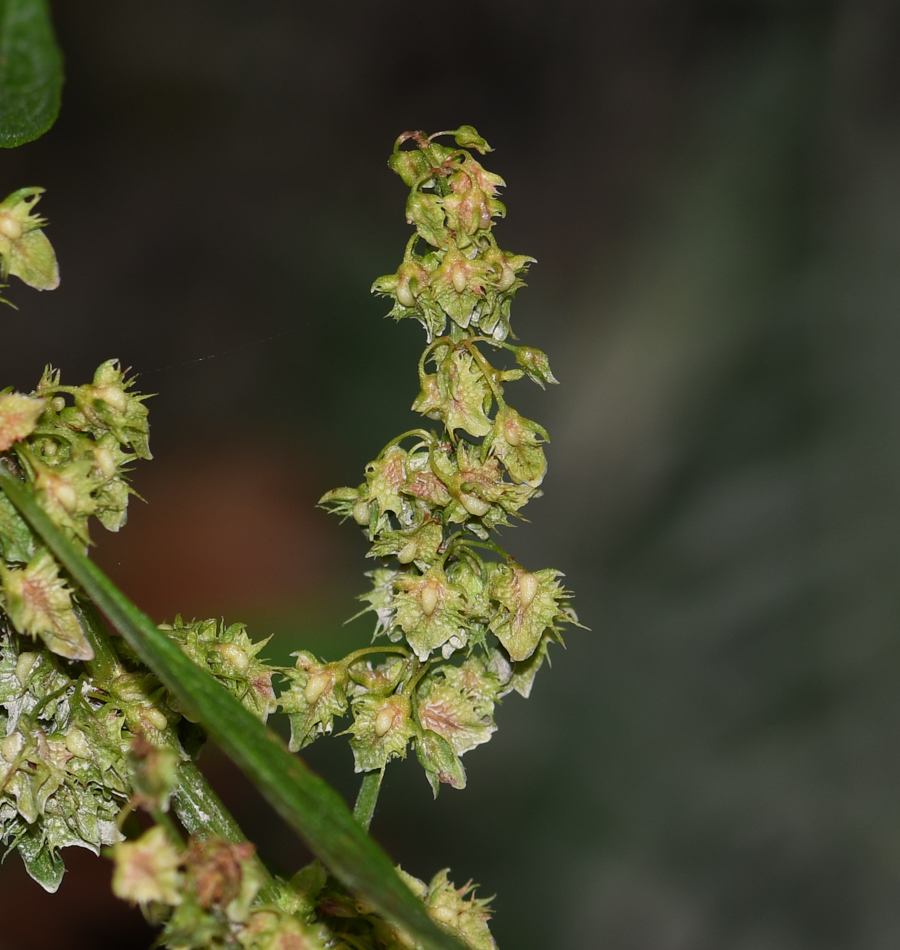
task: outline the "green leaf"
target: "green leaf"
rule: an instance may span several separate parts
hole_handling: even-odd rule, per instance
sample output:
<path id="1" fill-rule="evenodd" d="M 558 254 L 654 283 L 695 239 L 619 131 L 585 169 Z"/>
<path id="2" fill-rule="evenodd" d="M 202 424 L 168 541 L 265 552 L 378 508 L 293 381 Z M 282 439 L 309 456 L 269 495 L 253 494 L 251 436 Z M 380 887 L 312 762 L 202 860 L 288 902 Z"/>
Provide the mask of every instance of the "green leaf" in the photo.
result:
<path id="1" fill-rule="evenodd" d="M 46 0 L 0 0 L 0 147 L 11 148 L 27 143 L 43 135 L 54 124 L 59 111 L 63 78 L 61 53 L 56 43 Z"/>
<path id="2" fill-rule="evenodd" d="M 17 842 L 18 850 L 29 875 L 49 893 L 55 893 L 60 886 L 65 870 L 63 861 L 57 852 L 48 846 L 41 829 L 32 827 L 23 833 Z"/>
<path id="3" fill-rule="evenodd" d="M 255 784 L 273 806 L 344 885 L 367 900 L 386 919 L 410 932 L 426 950 L 460 950 L 460 944 L 436 927 L 422 906 L 398 877 L 389 858 L 357 824 L 340 796 L 284 747 L 282 742 L 207 673 L 197 666 L 84 555 L 50 521 L 21 482 L 0 467 L 0 488 L 151 670 Z"/>

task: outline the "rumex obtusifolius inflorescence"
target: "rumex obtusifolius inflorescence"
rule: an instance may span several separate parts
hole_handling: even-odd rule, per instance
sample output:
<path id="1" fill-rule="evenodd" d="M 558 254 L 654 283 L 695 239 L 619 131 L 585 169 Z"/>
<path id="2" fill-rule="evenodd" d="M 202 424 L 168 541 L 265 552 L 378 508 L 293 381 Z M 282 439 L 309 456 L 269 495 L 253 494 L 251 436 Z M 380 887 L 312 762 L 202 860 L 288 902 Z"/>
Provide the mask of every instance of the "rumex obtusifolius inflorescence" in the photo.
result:
<path id="1" fill-rule="evenodd" d="M 560 640 L 560 625 L 574 620 L 558 570 L 526 571 L 490 537 L 498 527 L 507 526 L 540 491 L 546 468 L 546 431 L 506 403 L 504 386 L 527 375 L 541 386 L 556 382 L 543 351 L 511 343 L 510 306 L 533 258 L 502 251 L 493 235 L 493 224 L 506 212 L 496 193 L 504 181 L 484 168 L 471 152 L 487 153 L 487 143 L 469 126 L 448 134 L 406 133 L 397 140 L 389 164 L 410 189 L 406 218 L 415 228 L 397 272 L 377 279 L 372 290 L 393 299 L 392 317 L 420 321 L 428 339 L 418 367 L 420 391 L 411 408 L 442 425 L 442 430 L 416 428 L 391 441 L 366 470 L 363 484 L 328 492 L 320 504 L 359 523 L 371 544 L 370 556 L 388 564 L 371 571 L 372 589 L 361 598 L 376 615 L 376 636 L 384 636 L 404 652 L 363 671 L 348 670 L 346 682 L 335 682 L 356 715 L 350 731 L 358 771 L 382 768 L 390 758 L 404 754 L 411 739 L 436 794 L 441 782 L 461 788 L 466 778 L 459 756 L 491 737 L 494 703 L 512 690 L 527 696 L 552 640 Z M 306 718 L 295 715 L 294 746 L 301 747 L 315 732 L 330 729 L 332 711 L 325 696 L 324 717 L 315 719 L 309 704 L 300 704 Z M 505 369 L 493 366 L 494 353 L 513 365 Z M 436 141 L 447 134 L 455 138 L 455 148 Z M 357 691 L 364 676 L 373 683 Z"/>
<path id="2" fill-rule="evenodd" d="M 468 125 L 449 133 L 406 133 L 398 139 L 388 164 L 408 185 L 407 219 L 415 228 L 397 272 L 377 279 L 372 290 L 393 300 L 392 317 L 419 320 L 427 333 L 413 409 L 431 423 L 399 435 L 367 467 L 361 485 L 328 491 L 319 504 L 358 523 L 371 545 L 371 588 L 360 598 L 376 618 L 374 643 L 332 662 L 301 649 L 293 667 L 275 667 L 260 656 L 267 641 L 252 641 L 242 624 L 177 618 L 158 628 L 260 721 L 280 711 L 290 718 L 292 752 L 332 732 L 344 717 L 357 771 L 365 773 L 355 815 L 367 827 L 387 763 L 414 750 L 433 791 L 467 784 L 461 757 L 493 736 L 495 703 L 513 691 L 526 697 L 563 624 L 577 622 L 556 569 L 526 570 L 494 538 L 539 493 L 546 469 L 547 432 L 506 403 L 505 386 L 526 376 L 542 386 L 556 382 L 543 351 L 511 342 L 510 306 L 533 259 L 501 250 L 492 229 L 506 209 L 497 196 L 503 182 L 475 158 L 491 150 Z M 186 790 L 210 803 L 199 771 L 188 771 L 204 739 L 191 710 L 172 696 L 125 642 L 105 635 L 92 605 L 5 494 L 0 498 L 0 841 L 20 853 L 33 878 L 55 891 L 64 871 L 60 850 L 69 845 L 113 849 L 115 893 L 136 903 L 163 928 L 159 943 L 175 948 L 413 948 L 420 944 L 313 863 L 288 880 L 272 877 L 239 834 L 204 826 Z M 0 392 L 0 465 L 21 481 L 50 521 L 84 551 L 92 516 L 113 532 L 125 525 L 131 462 L 150 458 L 146 407 L 117 361 L 107 361 L 87 386 L 67 386 L 49 367 L 33 393 Z M 24 189 L 0 204 L 0 255 L 3 271 L 50 290 L 58 278 L 52 250 L 30 209 L 41 189 Z M 456 889 L 442 870 L 428 884 L 399 872 L 435 924 L 476 950 L 492 950 L 487 901 L 475 897 L 471 885 Z M 127 816 L 135 807 L 149 811 L 157 824 L 143 835 L 128 831 Z"/>

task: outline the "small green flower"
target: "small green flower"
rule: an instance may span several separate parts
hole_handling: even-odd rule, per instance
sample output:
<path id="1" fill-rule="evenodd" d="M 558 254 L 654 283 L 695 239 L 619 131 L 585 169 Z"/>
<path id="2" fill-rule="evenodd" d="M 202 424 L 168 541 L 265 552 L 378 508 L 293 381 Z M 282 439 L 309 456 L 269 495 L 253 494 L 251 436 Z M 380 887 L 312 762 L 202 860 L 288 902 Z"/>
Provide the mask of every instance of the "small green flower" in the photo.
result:
<path id="1" fill-rule="evenodd" d="M 402 522 L 410 516 L 412 509 L 410 501 L 401 494 L 407 480 L 406 459 L 408 453 L 397 445 L 393 445 L 386 450 L 380 458 L 370 463 L 365 470 L 368 488 L 366 502 L 377 502 L 377 511 L 381 517 L 377 524 L 381 527 L 387 524 L 384 514 L 392 511 Z"/>
<path id="2" fill-rule="evenodd" d="M 372 557 L 383 557 L 396 556 L 401 564 L 415 563 L 421 569 L 426 570 L 437 560 L 443 539 L 443 527 L 436 522 L 430 521 L 412 530 L 406 531 L 384 532 L 373 545 L 367 556 Z"/>
<path id="3" fill-rule="evenodd" d="M 492 426 L 486 412 L 490 407 L 492 399 L 491 389 L 482 371 L 467 349 L 442 347 L 435 354 L 439 361 L 436 375 L 422 375 L 420 380 L 422 391 L 412 406 L 413 410 L 434 419 L 441 419 L 451 435 L 458 429 L 462 429 L 476 438 L 486 436 L 491 430 Z"/>
<path id="4" fill-rule="evenodd" d="M 99 484 L 94 461 L 88 458 L 66 462 L 62 464 L 51 464 L 23 449 L 18 453 L 32 470 L 35 496 L 40 505 L 55 524 L 71 533 L 75 537 L 86 544 L 89 540 L 88 519 L 96 511 L 97 503 L 93 495 Z"/>
<path id="5" fill-rule="evenodd" d="M 505 406 L 498 410 L 489 442 L 491 451 L 504 465 L 513 481 L 519 484 L 523 483 L 535 488 L 540 486 L 546 473 L 547 463 L 541 444 L 548 441 L 548 435 L 543 427 L 523 417 L 511 407 Z"/>
<path id="6" fill-rule="evenodd" d="M 45 219 L 31 213 L 33 207 L 44 192 L 43 188 L 32 187 L 20 189 L 8 196 L 0 205 L 0 275 L 4 279 L 11 274 L 18 277 L 29 286 L 38 290 L 54 290 L 59 284 L 59 269 L 53 248 L 42 229 L 47 223 Z"/>
<path id="7" fill-rule="evenodd" d="M 112 433 L 122 446 L 129 446 L 136 457 L 144 459 L 151 459 L 148 442 L 148 410 L 143 404 L 149 395 L 135 395 L 129 391 L 135 379 L 126 379 L 125 374 L 117 360 L 108 360 L 97 369 L 92 385 L 76 387 L 73 393 L 76 409 L 84 419 L 83 427 L 88 429 L 98 437 L 107 432 Z M 74 417 L 70 423 L 77 429 L 77 421 Z"/>
<path id="8" fill-rule="evenodd" d="M 458 889 L 448 879 L 448 868 L 437 873 L 428 885 L 398 868 L 398 873 L 412 892 L 424 902 L 428 914 L 440 927 L 459 939 L 471 950 L 496 950 L 496 945 L 488 929 L 490 899 L 476 899 L 473 894 L 477 886 L 470 883 Z M 406 932 L 392 926 L 379 923 L 375 931 L 378 938 L 388 946 L 414 950 L 419 946 Z"/>
<path id="9" fill-rule="evenodd" d="M 206 669 L 242 703 L 246 709 L 263 721 L 277 708 L 272 682 L 273 670 L 257 656 L 264 649 L 270 638 L 254 643 L 247 634 L 245 625 L 240 623 L 228 625 L 213 620 L 185 622 L 178 616 L 173 624 L 160 626 L 196 664 Z"/>
<path id="10" fill-rule="evenodd" d="M 71 660 L 91 660 L 94 652 L 84 635 L 73 608 L 70 590 L 60 576 L 56 561 L 46 549 L 41 549 L 28 563 L 24 569 L 10 569 L 0 562 L 0 577 L 3 587 L 2 593 L 5 610 L 18 631 L 34 637 L 40 637 L 51 652 Z"/>
<path id="11" fill-rule="evenodd" d="M 411 715 L 410 701 L 406 695 L 396 694 L 382 696 L 366 694 L 353 699 L 352 704 L 354 723 L 347 731 L 351 736 L 350 743 L 354 756 L 356 772 L 383 769 L 392 758 L 405 758 L 408 742 L 417 735 L 417 729 Z"/>
<path id="12" fill-rule="evenodd" d="M 462 592 L 451 584 L 444 571 L 437 565 L 422 574 L 412 572 L 399 574 L 394 579 L 395 596 L 393 600 L 394 622 L 403 632 L 407 641 L 420 660 L 425 661 L 434 650 L 443 648 L 446 655 L 465 646 L 467 639 L 462 613 L 466 605 Z"/>
<path id="13" fill-rule="evenodd" d="M 535 651 L 545 631 L 556 631 L 559 624 L 571 622 L 571 617 L 562 606 L 569 596 L 556 580 L 562 573 L 550 568 L 533 573 L 508 565 L 503 565 L 493 573 L 490 596 L 502 606 L 490 623 L 490 628 L 504 646 L 513 661 L 527 660 Z"/>
<path id="14" fill-rule="evenodd" d="M 278 704 L 289 717 L 291 725 L 290 749 L 297 752 L 322 735 L 332 733 L 334 718 L 345 714 L 348 707 L 347 686 L 348 674 L 345 666 L 339 663 L 324 663 L 307 651 L 292 654 L 297 657 L 295 668 L 281 671 L 290 686 L 279 695 Z"/>
<path id="15" fill-rule="evenodd" d="M 423 727 L 440 735 L 448 742 L 456 755 L 460 755 L 489 740 L 496 728 L 493 718 L 494 704 L 501 690 L 499 679 L 487 670 L 481 658 L 470 657 L 459 667 L 446 664 L 432 669 L 419 686 L 417 693 L 417 704 L 419 719 Z"/>

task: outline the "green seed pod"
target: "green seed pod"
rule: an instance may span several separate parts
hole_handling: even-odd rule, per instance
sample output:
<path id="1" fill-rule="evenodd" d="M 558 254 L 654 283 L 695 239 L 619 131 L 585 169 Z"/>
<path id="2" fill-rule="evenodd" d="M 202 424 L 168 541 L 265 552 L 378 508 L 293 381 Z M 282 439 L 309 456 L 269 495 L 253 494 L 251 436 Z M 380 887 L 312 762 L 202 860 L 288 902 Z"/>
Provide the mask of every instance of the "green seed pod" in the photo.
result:
<path id="1" fill-rule="evenodd" d="M 0 234 L 13 241 L 18 240 L 22 235 L 23 229 L 21 224 L 6 211 L 0 215 Z"/>
<path id="2" fill-rule="evenodd" d="M 491 507 L 489 503 L 471 494 L 465 493 L 461 493 L 459 499 L 464 508 L 471 514 L 477 517 L 487 514 Z"/>
<path id="3" fill-rule="evenodd" d="M 87 759 L 92 758 L 91 747 L 83 731 L 77 727 L 71 726 L 67 732 L 65 738 L 65 744 L 68 751 L 78 758 Z"/>
<path id="4" fill-rule="evenodd" d="M 124 413 L 127 408 L 128 402 L 126 394 L 122 389 L 117 386 L 102 386 L 98 387 L 94 387 L 94 395 L 119 412 Z"/>
<path id="5" fill-rule="evenodd" d="M 233 667 L 238 673 L 246 673 L 250 665 L 250 659 L 246 651 L 236 644 L 230 643 L 217 644 L 215 648 L 225 661 Z"/>
<path id="6" fill-rule="evenodd" d="M 22 652 L 18 657 L 16 662 L 15 673 L 16 678 L 21 686 L 25 686 L 28 680 L 30 674 L 38 659 L 39 654 L 32 652 Z"/>
<path id="7" fill-rule="evenodd" d="M 392 705 L 382 707 L 377 713 L 374 722 L 374 730 L 376 735 L 380 738 L 387 734 L 394 725 L 395 721 L 398 717 L 398 710 Z"/>
<path id="8" fill-rule="evenodd" d="M 352 518 L 361 526 L 365 526 L 369 524 L 370 518 L 369 502 L 365 499 L 359 499 L 354 505 L 352 509 Z"/>
<path id="9" fill-rule="evenodd" d="M 328 669 L 310 676 L 304 689 L 303 695 L 307 704 L 314 705 L 324 693 L 332 687 L 334 683 L 334 673 Z"/>

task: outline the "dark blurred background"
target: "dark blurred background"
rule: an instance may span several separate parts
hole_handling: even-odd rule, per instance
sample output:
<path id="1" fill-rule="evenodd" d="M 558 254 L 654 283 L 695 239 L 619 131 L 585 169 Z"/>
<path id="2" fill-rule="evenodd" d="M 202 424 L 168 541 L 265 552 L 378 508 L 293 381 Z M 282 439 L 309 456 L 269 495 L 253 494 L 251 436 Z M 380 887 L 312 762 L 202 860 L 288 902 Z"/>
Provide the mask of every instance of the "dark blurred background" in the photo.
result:
<path id="1" fill-rule="evenodd" d="M 900 921 L 899 685 L 900 442 L 900 6 L 890 2 L 495 1 L 451 4 L 195 0 L 57 0 L 53 7 L 69 75 L 59 124 L 41 141 L 0 156 L 1 188 L 40 184 L 63 274 L 59 291 L 38 295 L 16 285 L 3 319 L 2 384 L 31 390 L 47 360 L 78 383 L 110 356 L 134 368 L 152 399 L 154 461 L 134 472 L 139 502 L 124 534 L 99 538 L 96 557 L 160 621 L 176 613 L 247 621 L 278 661 L 302 646 L 334 659 L 369 637 L 366 621 L 342 627 L 365 583 L 364 541 L 313 506 L 327 488 L 360 482 L 364 465 L 390 437 L 410 426 L 421 328 L 382 321 L 386 301 L 369 298 L 371 280 L 397 267 L 407 235 L 404 187 L 384 163 L 399 132 L 474 124 L 497 150 L 485 164 L 505 177 L 509 217 L 496 231 L 502 247 L 540 260 L 512 313 L 519 338 L 547 350 L 562 385 L 545 394 L 522 382 L 507 395 L 552 433 L 546 495 L 503 540 L 527 566 L 562 568 L 588 631 L 573 631 L 528 700 L 507 699 L 493 741 L 466 756 L 470 787 L 432 797 L 415 761 L 390 767 L 373 831 L 406 869 L 424 878 L 448 864 L 458 884 L 472 878 L 497 896 L 494 935 L 504 950 L 816 950 L 896 947 Z M 107 862 L 69 851 L 71 871 L 56 897 L 45 897 L 12 857 L 0 873 L 2 949 L 149 947 L 140 916 L 109 897 Z M 302 848 L 214 751 L 203 762 L 270 862 L 290 871 L 305 859 Z M 307 759 L 350 797 L 357 785 L 345 739 L 314 745 Z"/>

